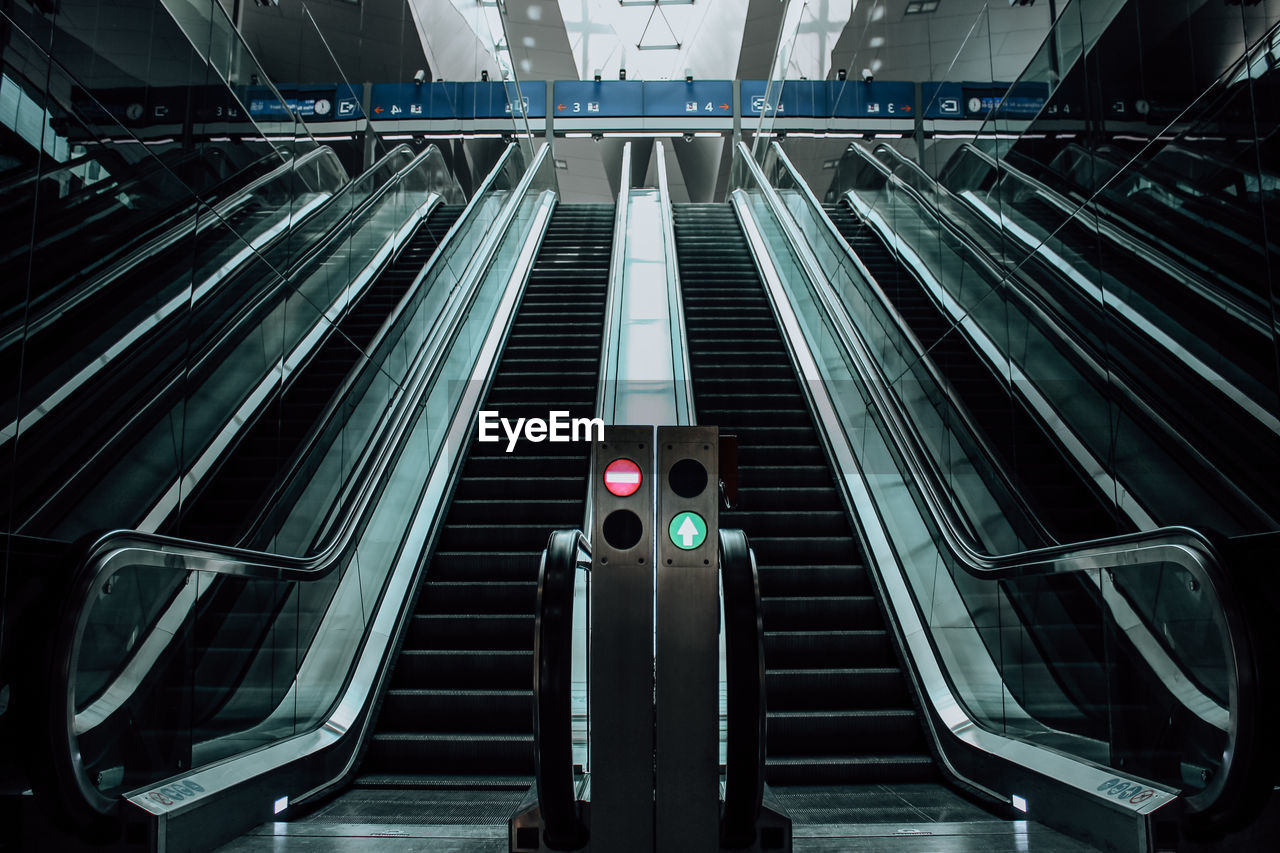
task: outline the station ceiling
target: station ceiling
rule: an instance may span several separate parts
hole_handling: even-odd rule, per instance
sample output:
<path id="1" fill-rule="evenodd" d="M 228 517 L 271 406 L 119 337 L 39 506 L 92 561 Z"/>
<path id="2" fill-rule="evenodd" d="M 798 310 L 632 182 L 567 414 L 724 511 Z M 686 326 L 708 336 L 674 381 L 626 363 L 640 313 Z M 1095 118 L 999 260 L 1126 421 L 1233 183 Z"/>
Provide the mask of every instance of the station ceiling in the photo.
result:
<path id="1" fill-rule="evenodd" d="M 478 80 L 483 70 L 496 80 L 503 70 L 527 80 L 616 79 L 623 68 L 629 79 L 757 79 L 769 77 L 782 32 L 790 47 L 780 59 L 788 78 L 829 79 L 845 68 L 851 77 L 869 71 L 879 80 L 1014 80 L 1041 45 L 1049 26 L 1050 2 L 1015 5 L 997 0 L 655 0 L 503 0 L 501 18 L 496 0 L 286 0 L 263 6 L 244 0 L 223 0 L 266 72 L 277 82 L 407 82 L 421 68 L 433 79 Z M 608 201 L 615 193 L 622 145 L 563 138 L 556 143 L 561 191 L 567 201 Z M 728 168 L 727 140 L 701 138 L 686 142 L 677 138 L 667 149 L 673 197 L 709 201 Z M 651 142 L 632 152 L 640 163 L 655 156 Z"/>

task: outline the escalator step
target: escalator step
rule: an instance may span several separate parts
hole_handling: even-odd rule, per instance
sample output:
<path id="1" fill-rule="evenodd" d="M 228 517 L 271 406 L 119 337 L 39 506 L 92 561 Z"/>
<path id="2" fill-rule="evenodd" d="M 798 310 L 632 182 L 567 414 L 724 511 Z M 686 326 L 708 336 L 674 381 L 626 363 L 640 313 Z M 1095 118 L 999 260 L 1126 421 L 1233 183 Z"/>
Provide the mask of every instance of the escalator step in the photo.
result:
<path id="1" fill-rule="evenodd" d="M 510 779 L 533 773 L 532 703 L 534 616 L 540 555 L 552 530 L 582 527 L 588 468 L 586 443 L 521 442 L 509 454 L 505 437 L 497 443 L 472 443 L 425 576 L 359 783 L 370 787 L 431 786 L 430 779 L 457 778 L 459 773 Z M 572 418 L 593 418 L 614 218 L 614 206 L 560 204 L 554 211 L 483 408 L 498 411 L 502 418 L 546 417 L 549 411 L 566 410 Z"/>
<path id="2" fill-rule="evenodd" d="M 908 753 L 901 755 L 886 754 L 871 756 L 836 754 L 825 756 L 769 757 L 767 761 L 766 778 L 774 785 L 896 784 L 930 782 L 939 780 L 939 772 L 928 754 Z"/>
<path id="3" fill-rule="evenodd" d="M 827 460 L 738 222 L 728 204 L 675 206 L 675 225 L 695 400 L 700 421 L 739 437 L 739 501 L 736 510 L 721 512 L 721 526 L 742 528 L 748 534 L 757 559 L 762 598 L 769 719 L 767 779 L 776 784 L 926 781 L 936 776 L 907 686 Z"/>
<path id="4" fill-rule="evenodd" d="M 372 737 L 363 766 L 376 773 L 397 772 L 383 768 L 410 768 L 399 772 L 433 772 L 430 768 L 445 768 L 454 772 L 463 769 L 479 774 L 533 774 L 533 733 L 524 734 L 441 732 L 422 732 L 406 733 L 377 731 Z"/>

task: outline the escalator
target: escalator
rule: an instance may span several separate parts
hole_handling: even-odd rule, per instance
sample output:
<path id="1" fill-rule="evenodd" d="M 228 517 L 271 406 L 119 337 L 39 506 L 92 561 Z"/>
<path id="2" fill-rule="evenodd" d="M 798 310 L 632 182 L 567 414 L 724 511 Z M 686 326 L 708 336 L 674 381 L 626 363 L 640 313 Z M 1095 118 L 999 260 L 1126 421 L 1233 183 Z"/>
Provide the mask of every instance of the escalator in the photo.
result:
<path id="1" fill-rule="evenodd" d="M 114 271 L 103 277 L 77 275 L 50 289 L 35 290 L 24 304 L 25 314 L 5 329 L 0 349 L 0 370 L 8 368 L 16 375 L 20 365 L 26 381 L 22 394 L 28 399 L 46 399 L 84 367 L 77 360 L 66 358 L 66 339 L 75 337 L 86 352 L 110 351 L 123 330 L 162 314 L 174 296 L 174 289 L 202 290 L 202 279 L 213 271 L 224 277 L 230 273 L 228 258 L 239 258 L 243 268 L 250 246 L 260 253 L 287 232 L 292 217 L 300 219 L 324 199 L 320 193 L 311 198 L 288 199 L 282 207 L 278 199 L 251 193 L 223 215 L 201 210 L 191 231 L 170 240 L 162 235 L 159 249 L 123 270 Z M 98 411 L 112 403 L 100 399 L 88 407 Z M 25 328 L 19 337 L 14 327 L 19 321 Z M 188 271 L 185 277 L 174 271 Z"/>
<path id="2" fill-rule="evenodd" d="M 1014 397 L 1008 382 L 994 373 L 965 334 L 955 327 L 916 277 L 906 269 L 872 227 L 857 220 L 848 205 L 825 204 L 824 209 L 840 233 L 893 304 L 956 393 L 998 456 L 1002 469 L 1011 473 L 1015 489 L 1027 498 L 1055 541 L 1062 542 L 1084 541 L 1118 532 L 1119 524 L 1092 486 L 1050 441 L 1032 415 Z"/>
<path id="3" fill-rule="evenodd" d="M 258 517 L 277 490 L 273 487 L 291 462 L 296 459 L 305 439 L 316 427 L 346 378 L 355 371 L 371 343 L 465 208 L 461 205 L 441 205 L 419 226 L 394 259 L 346 313 L 306 365 L 274 400 L 262 407 L 262 415 L 255 424 L 239 433 L 236 448 L 223 458 L 217 471 L 186 503 L 169 533 L 196 541 L 238 545 L 249 534 L 252 520 Z M 256 540 L 256 548 L 267 544 Z"/>
<path id="4" fill-rule="evenodd" d="M 1109 276 L 1133 288 L 1135 293 L 1155 304 L 1188 329 L 1203 335 L 1216 312 L 1206 312 L 1206 301 L 1180 280 L 1147 262 L 1112 239 L 1100 237 L 1093 219 L 1120 221 L 1140 241 L 1150 235 L 1162 244 L 1156 251 L 1186 253 L 1188 262 L 1204 266 L 1197 275 L 1222 290 L 1222 298 L 1256 314 L 1267 310 L 1259 268 L 1266 260 L 1256 255 L 1266 243 L 1255 212 L 1210 210 L 1207 203 L 1181 198 L 1182 191 L 1164 184 L 1125 159 L 1107 162 L 1106 145 L 1099 151 L 1070 146 L 1063 153 L 1070 164 L 1045 165 L 1017 151 L 1008 152 L 1005 180 L 1012 185 L 1020 173 L 1031 176 L 1063 197 L 1061 209 L 1035 191 L 1016 190 L 1008 195 L 1011 205 L 1046 234 L 1052 234 Z M 1242 342 L 1250 345 L 1249 359 L 1240 362 L 1250 376 L 1266 376 L 1267 354 L 1256 352 L 1260 345 L 1252 343 L 1258 332 L 1243 325 L 1226 333 L 1242 335 Z M 1068 221 L 1068 213 L 1087 201 L 1089 206 Z M 1100 175 L 1081 175 L 1101 168 L 1106 172 Z"/>
<path id="5" fill-rule="evenodd" d="M 505 437 L 497 443 L 472 443 L 433 555 L 356 785 L 365 787 L 398 788 L 441 784 L 441 777 L 484 777 L 482 784 L 524 789 L 533 773 L 532 684 L 533 621 L 539 558 L 550 530 L 581 527 L 589 449 L 583 443 L 521 443 L 509 454 Z M 613 205 L 560 205 L 555 208 L 482 410 L 495 410 L 502 418 L 547 417 L 550 411 L 567 411 L 572 418 L 594 416 L 603 318 L 612 245 Z"/>
<path id="6" fill-rule="evenodd" d="M 1274 400 L 1274 353 L 1265 316 L 1250 301 L 1195 273 L 1144 241 L 1089 215 L 1066 216 L 1075 204 L 1014 169 L 998 166 L 995 160 L 967 145 L 952 161 L 982 161 L 989 174 L 979 182 L 962 181 L 960 165 L 945 170 L 940 182 L 952 191 L 939 194 L 945 204 L 960 200 L 957 217 L 977 215 L 984 250 L 1019 282 L 1017 290 L 1045 308 L 1091 359 L 1110 364 L 1120 386 L 1131 390 L 1137 403 L 1119 403 L 1133 411 L 1147 409 L 1191 448 L 1213 468 L 1208 477 L 1226 479 L 1242 501 L 1211 524 L 1228 533 L 1249 527 L 1248 517 L 1272 515 L 1280 497 L 1260 460 L 1278 427 L 1272 411 Z M 931 180 L 912 162 L 878 148 L 877 155 L 921 197 L 929 196 Z M 1205 524 L 1198 514 L 1182 511 L 1160 516 L 1163 523 Z M 1000 186 L 989 191 L 971 189 L 999 173 Z M 1034 232 L 1017 233 L 1019 218 Z M 942 207 L 926 216 L 948 215 Z M 1002 204 L 1010 213 L 997 213 Z"/>
<path id="7" fill-rule="evenodd" d="M 339 401 L 355 398 L 374 372 L 362 364 L 375 339 L 465 207 L 440 204 L 406 241 L 397 254 L 280 390 L 258 409 L 258 417 L 237 431 L 235 443 L 220 456 L 217 466 L 199 480 L 180 511 L 160 525 L 160 533 L 200 543 L 266 549 L 278 545 L 277 535 L 284 519 L 297 511 L 295 489 L 308 478 L 297 476 L 297 466 L 320 465 L 310 446 L 331 443 L 315 439 L 341 429 L 353 411 Z M 287 623 L 298 636 L 310 636 L 319 628 L 316 617 L 291 611 L 309 595 L 293 585 L 225 577 L 207 587 L 191 608 L 193 629 L 182 638 L 187 651 L 164 658 L 152 678 L 162 682 L 183 683 L 182 672 L 189 671 L 197 690 L 178 730 L 165 718 L 148 719 L 136 751 L 165 755 L 185 727 L 204 742 L 250 728 L 282 700 L 287 685 L 259 676 L 261 670 L 290 664 L 272 649 L 272 635 Z M 255 690 L 239 690 L 242 683 L 263 683 Z M 308 554 L 315 543 L 305 542 L 301 549 Z"/>
<path id="8" fill-rule="evenodd" d="M 129 291 L 129 303 L 85 315 L 75 304 L 44 327 L 31 357 L 31 398 L 19 440 L 24 450 L 12 462 L 19 468 L 12 500 L 24 532 L 73 538 L 94 527 L 136 526 L 154 531 L 176 507 L 178 495 L 159 470 L 146 477 L 129 471 L 121 458 L 173 460 L 162 464 L 209 469 L 219 449 L 209 442 L 239 440 L 236 427 L 275 400 L 268 374 L 277 360 L 276 373 L 295 379 L 330 324 L 321 315 L 345 321 L 352 310 L 346 300 L 364 292 L 365 283 L 351 290 L 349 276 L 373 274 L 363 268 L 410 237 L 393 205 L 419 167 L 407 148 L 393 150 L 354 182 L 330 180 L 340 166 L 326 148 L 249 191 L 244 206 L 265 195 L 277 210 L 273 225 L 252 235 L 231 235 L 231 248 L 222 256 L 197 251 L 229 236 L 221 225 L 181 236 L 177 245 L 161 245 L 104 282 L 105 298 L 122 288 Z M 183 449 L 175 459 L 158 425 L 167 417 L 182 425 Z M 424 262 L 451 222 L 439 219 L 420 234 Z M 72 358 L 54 358 L 80 320 L 86 345 Z M 93 429 L 69 433 L 63 425 L 77 418 L 87 420 Z M 239 500 L 249 508 L 270 496 L 255 490 Z M 204 264 L 186 275 L 181 264 L 194 256 Z M 182 485 L 181 497 L 190 504 L 193 481 Z M 413 205 L 438 203 L 424 190 Z M 242 409 L 235 425 L 225 423 L 235 408 Z M 348 363 L 358 351 L 348 342 Z M 331 391 L 347 370 L 330 381 Z M 435 148 L 420 156 L 435 160 Z M 43 366 L 34 355 L 49 355 Z"/>
<path id="9" fill-rule="evenodd" d="M 976 342 L 954 325 L 917 277 L 895 255 L 872 226 L 858 221 L 847 205 L 826 204 L 823 209 L 914 334 L 972 424 L 1019 501 L 1006 505 L 1006 517 L 1024 547 L 1037 548 L 1059 543 L 1082 542 L 1133 530 L 1132 522 L 1090 482 L 1011 387 L 983 357 Z M 1036 703 L 1016 686 L 1009 688 L 1042 720 L 1061 730 L 1097 737 L 1105 727 L 1105 693 L 1090 677 L 1105 658 L 1096 589 L 1072 579 L 1056 579 L 1030 596 L 1014 588 L 1006 591 L 1025 624 L 1034 626 L 1029 636 L 1069 702 Z"/>
<path id="10" fill-rule="evenodd" d="M 908 685 L 895 653 L 859 545 L 851 529 L 807 407 L 739 225 L 729 205 L 675 205 L 675 233 L 698 420 L 739 437 L 740 508 L 721 513 L 721 526 L 743 528 L 757 555 L 763 603 L 768 717 L 768 782 L 775 784 L 910 782 L 937 778 Z"/>
<path id="11" fill-rule="evenodd" d="M 224 199 L 280 166 L 284 158 L 273 151 L 226 176 L 215 175 L 206 152 L 186 152 L 166 163 L 152 157 L 43 208 L 18 209 L 12 218 L 17 219 L 0 242 L 0 262 L 29 268 L 26 276 L 17 276 L 0 284 L 0 315 L 7 321 L 27 299 L 27 288 L 38 302 L 97 271 L 178 222 Z"/>

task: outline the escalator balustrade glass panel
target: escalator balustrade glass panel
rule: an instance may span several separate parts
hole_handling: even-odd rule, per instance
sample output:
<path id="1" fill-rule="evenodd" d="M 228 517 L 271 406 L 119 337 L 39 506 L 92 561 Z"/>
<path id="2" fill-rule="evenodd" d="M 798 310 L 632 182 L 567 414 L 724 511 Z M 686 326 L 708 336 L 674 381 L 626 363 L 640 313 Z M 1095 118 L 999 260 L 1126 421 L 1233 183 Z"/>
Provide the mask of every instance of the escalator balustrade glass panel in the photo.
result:
<path id="1" fill-rule="evenodd" d="M 211 499 L 191 521 L 263 550 L 248 551 L 138 533 L 108 538 L 91 564 L 74 644 L 65 650 L 72 675 L 70 740 L 81 776 L 101 803 L 138 786 L 181 772 L 188 772 L 314 728 L 332 715 L 394 569 L 418 561 L 426 531 L 420 509 L 443 500 L 437 466 L 448 472 L 458 451 L 445 438 L 472 381 L 472 373 L 539 207 L 538 198 L 511 199 L 509 228 L 493 242 L 488 269 L 471 269 L 462 254 L 477 246 L 474 237 L 449 241 L 423 277 L 413 273 L 409 288 L 360 348 L 353 342 L 373 327 L 363 311 L 353 310 L 339 323 L 338 350 L 313 362 L 326 371 L 345 361 L 345 379 L 329 386 L 338 396 L 320 412 L 290 467 L 273 483 L 273 501 L 229 527 L 224 504 Z M 476 199 L 464 224 L 483 233 L 492 226 L 492 205 L 505 202 L 521 172 L 517 157 L 490 186 L 492 199 Z M 392 263 L 381 282 L 404 289 L 407 280 Z M 425 261 L 410 243 L 397 257 L 420 268 Z M 224 474 L 221 466 L 210 475 L 215 486 Z M 269 549 L 288 546 L 295 556 Z"/>
<path id="2" fill-rule="evenodd" d="M 872 499 L 862 523 L 883 530 L 910 592 L 911 602 L 951 693 L 980 728 L 1180 789 L 1200 807 L 1212 799 L 1226 773 L 1241 682 L 1234 680 L 1244 655 L 1218 592 L 1230 589 L 1206 540 L 1186 530 L 1168 530 L 1052 547 L 1044 505 L 1005 498 L 1015 484 L 985 454 L 991 448 L 969 437 L 944 438 L 943 431 L 963 432 L 981 421 L 944 408 L 957 402 L 940 371 L 929 368 L 921 338 L 880 292 L 868 267 L 848 251 L 810 193 L 794 184 L 777 189 L 760 184 L 757 171 L 733 197 L 739 215 L 757 235 L 752 244 L 776 274 L 777 286 L 816 365 L 822 384 L 814 393 L 834 408 L 822 427 L 852 454 L 857 469 L 842 473 L 857 480 Z M 936 245 L 941 241 L 918 220 L 901 217 L 887 235 L 911 226 Z M 999 542 L 1042 548 L 1017 554 L 992 547 Z M 934 332 L 931 354 L 954 329 Z"/>

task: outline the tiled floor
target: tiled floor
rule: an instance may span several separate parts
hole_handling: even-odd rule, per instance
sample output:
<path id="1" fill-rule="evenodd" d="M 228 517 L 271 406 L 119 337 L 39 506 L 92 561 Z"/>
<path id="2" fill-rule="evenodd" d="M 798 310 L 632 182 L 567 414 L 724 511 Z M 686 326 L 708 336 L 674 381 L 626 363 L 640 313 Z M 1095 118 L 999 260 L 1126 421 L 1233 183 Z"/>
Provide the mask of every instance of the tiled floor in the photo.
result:
<path id="1" fill-rule="evenodd" d="M 828 788 L 792 788 L 773 791 L 792 815 L 795 853 L 959 853 L 1092 853 L 1093 849 L 1034 823 L 1004 820 L 944 788 L 934 785 L 871 786 Z M 388 853 L 506 853 L 505 819 L 522 799 L 522 791 L 466 791 L 350 791 L 303 818 L 291 822 L 266 824 L 222 848 L 220 853 L 258 853 L 262 851 Z"/>

